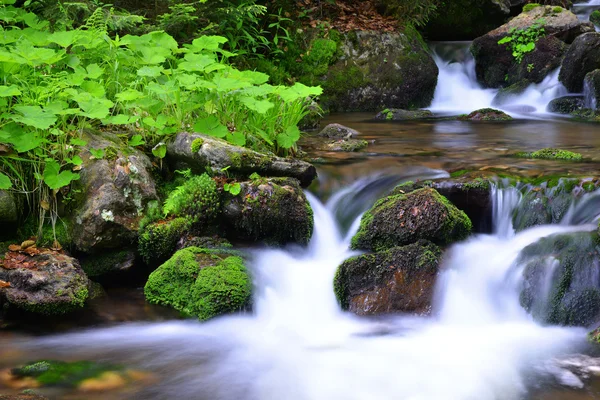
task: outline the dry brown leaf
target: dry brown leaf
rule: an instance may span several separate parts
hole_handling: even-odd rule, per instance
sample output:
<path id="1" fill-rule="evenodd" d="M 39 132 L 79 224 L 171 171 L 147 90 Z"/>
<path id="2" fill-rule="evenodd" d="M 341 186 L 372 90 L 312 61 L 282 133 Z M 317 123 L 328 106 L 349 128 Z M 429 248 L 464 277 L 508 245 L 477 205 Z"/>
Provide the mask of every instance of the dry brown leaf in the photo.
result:
<path id="1" fill-rule="evenodd" d="M 11 283 L 2 280 L 0 280 L 0 288 L 4 288 L 12 286 L 9 284 Z"/>
<path id="2" fill-rule="evenodd" d="M 17 244 L 12 244 L 10 245 L 9 245 L 8 249 L 13 252 L 15 251 L 19 251 L 21 250 L 21 246 Z"/>

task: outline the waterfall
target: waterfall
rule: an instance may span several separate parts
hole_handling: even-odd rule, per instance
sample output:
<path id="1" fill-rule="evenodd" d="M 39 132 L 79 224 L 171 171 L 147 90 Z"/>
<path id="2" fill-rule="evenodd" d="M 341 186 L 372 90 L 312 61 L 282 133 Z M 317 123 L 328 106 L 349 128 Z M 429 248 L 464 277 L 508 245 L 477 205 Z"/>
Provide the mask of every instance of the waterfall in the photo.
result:
<path id="1" fill-rule="evenodd" d="M 523 274 L 515 261 L 523 248 L 548 235 L 587 229 L 580 226 L 558 225 L 536 227 L 514 235 L 509 221 L 519 197 L 512 189 L 494 188 L 494 234 L 475 236 L 448 249 L 437 283 L 433 315 L 429 317 L 395 315 L 373 319 L 358 317 L 340 310 L 332 290 L 332 281 L 339 263 L 356 253 L 348 249 L 349 239 L 357 228 L 357 218 L 349 233 L 344 234 L 335 215 L 363 188 L 373 184 L 373 179 L 363 179 L 325 205 L 309 194 L 315 217 L 315 234 L 307 248 L 261 249 L 252 252 L 252 269 L 256 284 L 253 314 L 249 315 L 230 315 L 204 323 L 192 321 L 124 325 L 29 340 L 23 346 L 23 351 L 53 351 L 55 355 L 66 357 L 74 352 L 79 356 L 121 361 L 152 371 L 160 377 L 160 382 L 140 394 L 140 398 L 151 399 L 181 398 L 266 400 L 283 398 L 291 400 L 362 400 L 366 399 L 469 400 L 519 399 L 526 395 L 529 375 L 557 376 L 564 372 L 553 363 L 554 358 L 575 350 L 586 341 L 583 329 L 540 326 L 520 307 L 518 290 Z M 371 205 L 363 202 L 356 207 L 364 210 Z"/>
<path id="2" fill-rule="evenodd" d="M 597 100 L 593 90 L 591 86 L 591 84 L 586 78 L 584 81 L 583 97 L 584 95 L 584 107 L 587 108 L 594 110 L 597 108 Z"/>

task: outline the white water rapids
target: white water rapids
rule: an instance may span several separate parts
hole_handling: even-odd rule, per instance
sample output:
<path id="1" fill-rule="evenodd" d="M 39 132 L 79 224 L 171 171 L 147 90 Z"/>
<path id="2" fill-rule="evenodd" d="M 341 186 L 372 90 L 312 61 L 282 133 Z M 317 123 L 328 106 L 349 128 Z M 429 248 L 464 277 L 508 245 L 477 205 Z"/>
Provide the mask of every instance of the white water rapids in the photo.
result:
<path id="1" fill-rule="evenodd" d="M 539 326 L 519 306 L 520 269 L 514 264 L 519 252 L 526 246 L 549 234 L 588 229 L 584 226 L 555 225 L 533 228 L 515 235 L 510 225 L 511 212 L 519 198 L 513 191 L 495 190 L 495 234 L 475 236 L 463 243 L 456 244 L 446 253 L 436 290 L 434 314 L 428 317 L 400 316 L 360 318 L 340 310 L 333 293 L 332 282 L 337 265 L 353 254 L 348 248 L 350 235 L 357 229 L 356 222 L 348 234 L 343 234 L 333 216 L 342 197 L 354 195 L 347 188 L 344 196 L 333 196 L 334 201 L 325 205 L 309 195 L 315 216 L 315 232 L 308 248 L 265 249 L 254 252 L 252 266 L 256 283 L 253 315 L 226 316 L 204 324 L 193 321 L 125 325 L 31 340 L 24 346 L 33 352 L 37 348 L 52 349 L 59 355 L 123 361 L 130 365 L 155 371 L 162 382 L 141 395 L 142 399 L 305 400 L 368 400 L 373 399 L 422 400 L 510 400 L 527 398 L 527 391 L 543 376 L 557 373 L 554 368 L 539 369 L 550 360 L 575 351 L 585 342 L 585 331 L 581 329 Z"/>

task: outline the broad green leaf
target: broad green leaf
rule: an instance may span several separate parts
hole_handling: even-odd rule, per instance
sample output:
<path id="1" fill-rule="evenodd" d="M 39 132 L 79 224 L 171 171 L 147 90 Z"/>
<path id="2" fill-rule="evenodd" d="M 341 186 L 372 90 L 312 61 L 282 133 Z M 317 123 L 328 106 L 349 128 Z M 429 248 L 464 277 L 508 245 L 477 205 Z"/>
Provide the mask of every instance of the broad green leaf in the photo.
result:
<path id="1" fill-rule="evenodd" d="M 0 172 L 0 189 L 4 190 L 8 189 L 12 187 L 12 183 L 9 177 L 3 173 Z"/>
<path id="2" fill-rule="evenodd" d="M 64 171 L 60 172 L 60 166 L 57 161 L 48 159 L 45 164 L 43 176 L 44 183 L 51 189 L 56 190 L 69 185 L 72 181 L 80 179 L 79 175 L 70 171 Z"/>
<path id="3" fill-rule="evenodd" d="M 124 91 L 116 94 L 116 99 L 120 101 L 130 101 L 138 99 L 144 96 L 141 92 L 132 89 L 128 89 Z"/>
<path id="4" fill-rule="evenodd" d="M 235 196 L 239 195 L 241 191 L 241 187 L 240 183 L 236 182 L 232 184 L 231 185 L 229 189 L 229 193 Z"/>
<path id="5" fill-rule="evenodd" d="M 83 146 L 87 145 L 88 142 L 82 139 L 78 138 L 71 138 L 70 143 L 75 146 Z"/>
<path id="6" fill-rule="evenodd" d="M 107 125 L 126 125 L 134 123 L 139 119 L 137 116 L 131 116 L 123 114 L 117 114 L 119 115 L 111 116 L 102 120 L 103 123 Z"/>
<path id="7" fill-rule="evenodd" d="M 247 107 L 251 110 L 255 111 L 261 114 L 265 113 L 270 109 L 274 107 L 274 103 L 267 100 L 258 100 L 252 97 L 242 96 L 244 97 L 240 97 L 240 101 Z"/>
<path id="8" fill-rule="evenodd" d="M 163 71 L 163 68 L 159 66 L 145 66 L 138 69 L 137 74 L 138 76 L 147 77 L 156 77 L 160 76 L 162 71 Z"/>
<path id="9" fill-rule="evenodd" d="M 92 64 L 91 64 L 86 67 L 86 71 L 89 79 L 95 80 L 99 78 L 103 75 L 104 71 L 98 64 L 94 63 Z"/>
<path id="10" fill-rule="evenodd" d="M 255 85 L 261 85 L 266 83 L 269 79 L 269 75 L 260 72 L 248 70 L 241 71 L 233 70 L 233 74 L 229 76 L 249 82 Z"/>
<path id="11" fill-rule="evenodd" d="M 142 135 L 134 135 L 129 139 L 128 144 L 129 146 L 134 147 L 139 146 L 145 144 L 145 142 L 143 139 Z"/>
<path id="12" fill-rule="evenodd" d="M 76 166 L 82 165 L 83 161 L 80 156 L 75 155 L 75 156 L 71 158 L 67 158 L 66 160 L 70 163 Z"/>
<path id="13" fill-rule="evenodd" d="M 165 143 L 161 142 L 152 148 L 152 154 L 156 157 L 160 159 L 163 159 L 166 155 L 167 147 Z"/>
<path id="14" fill-rule="evenodd" d="M 90 148 L 89 151 L 94 159 L 103 159 L 105 155 L 105 150 L 103 149 L 98 149 Z"/>
<path id="15" fill-rule="evenodd" d="M 192 41 L 190 48 L 197 52 L 203 50 L 216 50 L 220 48 L 220 46 L 228 41 L 225 37 L 219 36 L 212 36 L 208 35 L 206 36 L 202 36 Z"/>
<path id="16" fill-rule="evenodd" d="M 248 82 L 238 79 L 221 76 L 215 76 L 212 80 L 215 85 L 218 92 L 229 92 L 251 86 L 252 84 Z"/>
<path id="17" fill-rule="evenodd" d="M 300 137 L 300 131 L 297 126 L 292 125 L 288 127 L 285 131 L 279 134 L 276 138 L 278 146 L 282 148 L 287 149 L 292 148 L 299 139 Z"/>
<path id="18" fill-rule="evenodd" d="M 251 97 L 256 97 L 265 96 L 273 93 L 277 91 L 277 87 L 268 84 L 264 84 L 262 85 L 249 87 L 241 90 L 240 92 L 247 95 Z"/>
<path id="19" fill-rule="evenodd" d="M 185 61 L 184 61 L 179 64 L 178 68 L 185 71 L 189 71 L 204 72 L 208 66 L 216 63 L 215 58 L 211 56 L 203 54 L 199 54 L 189 53 L 184 57 Z"/>
<path id="20" fill-rule="evenodd" d="M 48 42 L 55 43 L 64 48 L 66 48 L 70 46 L 78 40 L 80 31 L 76 30 L 72 30 L 68 31 L 56 31 L 48 36 Z"/>
<path id="21" fill-rule="evenodd" d="M 279 93 L 280 97 L 286 102 L 292 102 L 299 99 L 303 99 L 312 96 L 317 96 L 322 94 L 322 89 L 320 86 L 312 87 L 307 86 L 300 83 L 295 83 L 293 86 L 285 88 L 280 88 Z"/>
<path id="22" fill-rule="evenodd" d="M 105 98 L 99 98 L 93 97 L 90 93 L 82 92 L 72 97 L 79 105 L 82 110 L 83 111 L 78 114 L 92 119 L 102 119 L 107 118 L 110 114 L 110 108 L 115 105 L 113 102 Z"/>
<path id="23" fill-rule="evenodd" d="M 26 125 L 32 126 L 38 129 L 47 129 L 51 127 L 56 121 L 56 116 L 51 112 L 45 110 L 38 106 L 26 106 L 18 105 L 13 108 L 22 115 L 14 115 L 10 118 L 15 122 L 19 122 Z"/>
<path id="24" fill-rule="evenodd" d="M 226 137 L 230 133 L 226 126 L 222 125 L 216 116 L 212 115 L 205 118 L 200 119 L 195 123 L 193 127 L 195 132 L 201 133 L 220 138 Z"/>
<path id="25" fill-rule="evenodd" d="M 10 86 L 0 85 L 0 97 L 8 97 L 17 96 L 21 95 L 21 92 L 17 86 L 13 85 Z"/>
<path id="26" fill-rule="evenodd" d="M 238 131 L 233 131 L 235 132 L 228 132 L 226 139 L 228 142 L 234 144 L 238 146 L 245 146 L 246 142 L 246 138 L 244 134 L 242 132 Z"/>
<path id="27" fill-rule="evenodd" d="M 96 98 L 104 98 L 106 93 L 105 92 L 104 85 L 97 83 L 99 82 L 91 81 L 84 81 L 81 85 L 81 89 Z"/>

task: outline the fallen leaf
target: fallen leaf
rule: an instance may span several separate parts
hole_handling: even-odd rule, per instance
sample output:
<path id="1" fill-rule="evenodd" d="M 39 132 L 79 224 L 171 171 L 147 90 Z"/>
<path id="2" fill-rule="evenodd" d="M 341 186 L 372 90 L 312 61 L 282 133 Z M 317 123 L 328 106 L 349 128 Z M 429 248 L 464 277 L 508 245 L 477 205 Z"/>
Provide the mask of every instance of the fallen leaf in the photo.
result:
<path id="1" fill-rule="evenodd" d="M 2 280 L 0 280 L 0 288 L 4 288 L 12 286 L 9 284 L 11 283 Z"/>
<path id="2" fill-rule="evenodd" d="M 32 240 L 27 240 L 21 243 L 21 249 L 23 250 L 30 247 L 35 246 L 36 242 Z"/>
<path id="3" fill-rule="evenodd" d="M 21 246 L 16 244 L 11 244 L 11 246 L 10 244 L 8 248 L 9 250 L 10 251 L 19 251 L 21 250 Z"/>

